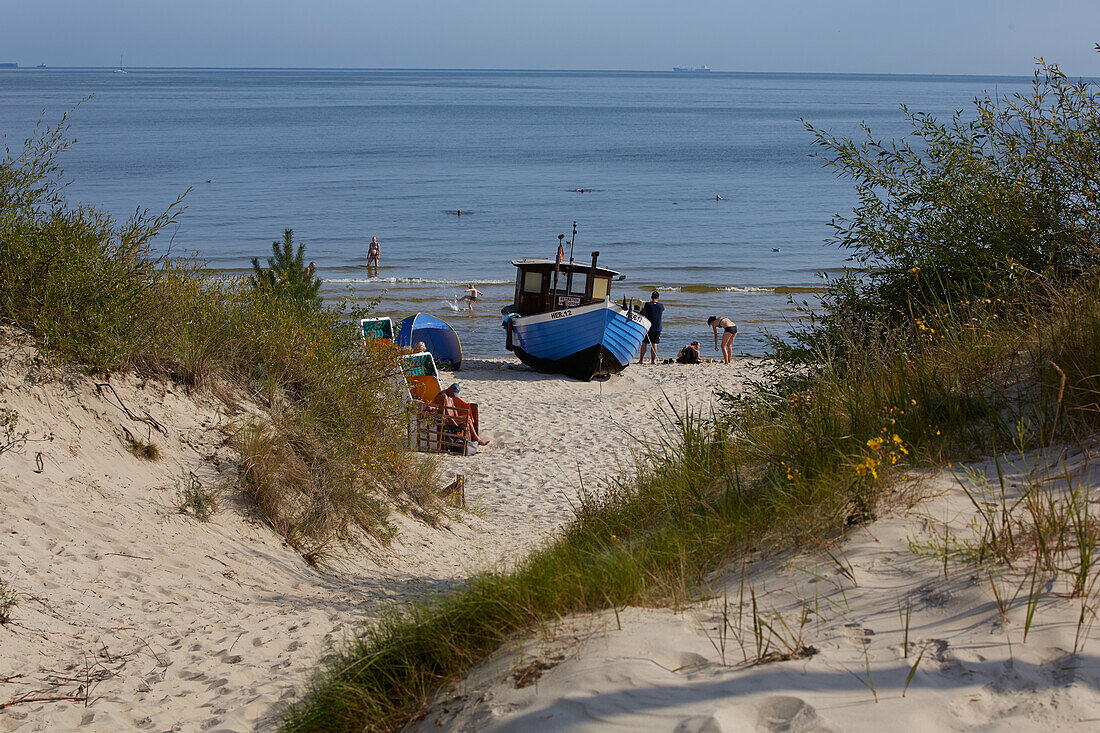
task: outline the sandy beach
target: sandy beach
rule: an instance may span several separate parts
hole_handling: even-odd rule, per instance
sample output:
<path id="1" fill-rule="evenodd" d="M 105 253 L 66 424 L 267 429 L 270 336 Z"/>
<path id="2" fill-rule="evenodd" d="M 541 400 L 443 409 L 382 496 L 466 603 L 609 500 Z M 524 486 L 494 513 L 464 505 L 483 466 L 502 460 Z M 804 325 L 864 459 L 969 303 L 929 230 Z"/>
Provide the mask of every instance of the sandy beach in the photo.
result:
<path id="1" fill-rule="evenodd" d="M 222 487 L 219 512 L 206 524 L 178 512 L 178 491 L 188 480 L 228 488 L 238 469 L 226 437 L 240 419 L 215 398 L 127 375 L 99 381 L 47 367 L 25 346 L 5 351 L 0 376 L 0 406 L 16 410 L 31 442 L 0 455 L 0 510 L 3 514 L 0 578 L 19 595 L 9 624 L 0 627 L 0 703 L 34 697 L 0 711 L 0 731 L 244 731 L 273 729 L 278 705 L 296 696 L 324 651 L 344 640 L 388 602 L 451 587 L 474 571 L 515 561 L 568 521 L 580 485 L 595 491 L 631 462 L 671 409 L 709 410 L 715 389 L 737 392 L 755 363 L 636 366 L 604 383 L 582 383 L 532 372 L 514 362 L 474 361 L 453 376 L 467 398 L 480 404 L 483 436 L 492 441 L 477 457 L 443 457 L 443 475 L 465 475 L 468 511 L 451 511 L 436 528 L 395 513 L 398 536 L 391 544 L 349 556 L 325 573 L 311 567 L 250 512 L 247 500 Z M 1027 575 L 984 576 L 980 570 L 942 563 L 933 551 L 913 552 L 945 532 L 964 540 L 974 529 L 975 509 L 961 489 L 962 469 L 914 472 L 885 516 L 836 543 L 781 557 L 765 556 L 716 574 L 701 601 L 678 609 L 631 608 L 571 618 L 515 640 L 441 693 L 411 730 L 668 731 L 687 733 L 746 731 L 1007 730 L 1096 730 L 1100 683 L 1091 613 L 1058 578 L 1041 578 L 1033 620 L 1027 621 Z M 151 463 L 127 450 L 125 431 L 157 443 L 162 458 Z M 1066 465 L 1089 486 L 1098 480 L 1082 453 Z M 1038 453 L 1008 476 L 1017 489 L 1031 464 L 1057 463 Z M 769 631 L 754 635 L 750 596 Z M 996 596 L 1012 597 L 1002 614 Z"/>
<path id="2" fill-rule="evenodd" d="M 454 376 L 467 398 L 480 404 L 483 436 L 492 441 L 477 457 L 444 457 L 442 474 L 466 476 L 467 512 L 454 511 L 436 528 L 395 513 L 397 538 L 387 546 L 346 557 L 327 573 L 311 567 L 250 512 L 248 502 L 232 489 L 238 460 L 226 438 L 241 418 L 212 396 L 133 376 L 94 379 L 45 366 L 31 348 L 11 346 L 0 357 L 0 407 L 16 410 L 31 442 L 0 454 L 1 579 L 18 595 L 10 623 L 0 627 L 0 704 L 20 698 L 64 698 L 89 690 L 88 700 L 21 702 L 0 711 L 0 731 L 93 730 L 250 730 L 270 728 L 275 706 L 295 695 L 325 649 L 347 636 L 385 602 L 448 587 L 475 570 L 515 560 L 567 521 L 581 484 L 594 491 L 631 461 L 642 442 L 656 435 L 669 404 L 708 410 L 716 388 L 737 392 L 753 363 L 636 366 L 604 383 L 583 383 L 533 372 L 514 362 L 469 362 Z M 179 490 L 193 480 L 220 490 L 220 510 L 205 524 L 179 512 Z M 131 454 L 126 433 L 157 444 L 161 458 L 150 463 Z"/>

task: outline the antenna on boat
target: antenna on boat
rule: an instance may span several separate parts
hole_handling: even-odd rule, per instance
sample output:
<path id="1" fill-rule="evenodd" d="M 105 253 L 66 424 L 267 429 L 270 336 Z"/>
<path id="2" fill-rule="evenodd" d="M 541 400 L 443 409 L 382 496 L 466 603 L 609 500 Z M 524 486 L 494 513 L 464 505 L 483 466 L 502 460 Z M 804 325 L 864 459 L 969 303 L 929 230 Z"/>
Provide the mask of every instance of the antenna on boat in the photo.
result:
<path id="1" fill-rule="evenodd" d="M 551 296 L 551 311 L 557 310 L 558 282 L 560 266 L 564 256 L 563 246 L 564 234 L 558 234 L 559 244 L 558 250 L 556 254 L 555 261 L 553 285 L 553 293 Z"/>
<path id="2" fill-rule="evenodd" d="M 573 251 L 577 229 L 577 222 L 573 220 L 573 229 L 570 247 L 570 253 L 569 260 L 572 264 L 573 260 Z"/>

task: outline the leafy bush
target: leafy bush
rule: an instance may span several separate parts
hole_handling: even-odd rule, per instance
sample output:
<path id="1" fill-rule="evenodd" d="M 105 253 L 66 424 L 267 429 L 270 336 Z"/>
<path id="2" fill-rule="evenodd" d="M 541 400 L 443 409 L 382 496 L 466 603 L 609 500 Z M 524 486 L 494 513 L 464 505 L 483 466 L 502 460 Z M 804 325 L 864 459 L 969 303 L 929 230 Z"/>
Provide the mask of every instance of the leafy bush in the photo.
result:
<path id="1" fill-rule="evenodd" d="M 865 272 L 836 281 L 827 288 L 820 316 L 794 334 L 806 357 L 833 347 L 841 333 L 856 334 L 861 341 L 873 340 L 883 326 L 911 319 L 948 302 L 965 302 L 978 298 L 1013 301 L 1022 297 L 1035 297 L 1096 272 L 1100 240 L 1100 101 L 1095 84 L 1070 81 L 1057 66 L 1038 61 L 1031 94 L 994 98 L 987 93 L 975 99 L 970 114 L 959 109 L 946 124 L 925 113 L 904 111 L 912 127 L 909 140 L 877 140 L 866 126 L 864 141 L 835 137 L 806 123 L 821 150 L 817 155 L 841 177 L 854 180 L 860 202 L 851 215 L 835 219 L 832 243 L 850 250 Z"/>

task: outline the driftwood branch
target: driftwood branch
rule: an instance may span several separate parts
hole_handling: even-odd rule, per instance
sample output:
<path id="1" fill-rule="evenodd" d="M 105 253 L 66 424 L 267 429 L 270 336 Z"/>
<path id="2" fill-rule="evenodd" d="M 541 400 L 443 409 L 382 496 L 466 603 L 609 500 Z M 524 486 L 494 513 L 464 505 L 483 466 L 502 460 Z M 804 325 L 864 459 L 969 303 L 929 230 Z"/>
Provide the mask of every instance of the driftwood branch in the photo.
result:
<path id="1" fill-rule="evenodd" d="M 0 703 L 0 710 L 19 704 L 26 703 L 64 701 L 77 701 L 82 702 L 86 700 L 85 694 L 76 694 L 78 695 L 56 696 L 32 697 L 22 697 L 13 699 L 6 702 Z"/>
<path id="2" fill-rule="evenodd" d="M 123 402 L 117 392 L 111 384 L 107 383 L 95 383 L 97 393 L 101 393 L 104 388 L 109 389 L 118 403 L 118 405 L 127 417 L 136 422 L 141 422 L 149 425 L 167 437 L 169 431 L 160 423 L 146 412 L 143 416 L 139 416 L 132 412 Z"/>

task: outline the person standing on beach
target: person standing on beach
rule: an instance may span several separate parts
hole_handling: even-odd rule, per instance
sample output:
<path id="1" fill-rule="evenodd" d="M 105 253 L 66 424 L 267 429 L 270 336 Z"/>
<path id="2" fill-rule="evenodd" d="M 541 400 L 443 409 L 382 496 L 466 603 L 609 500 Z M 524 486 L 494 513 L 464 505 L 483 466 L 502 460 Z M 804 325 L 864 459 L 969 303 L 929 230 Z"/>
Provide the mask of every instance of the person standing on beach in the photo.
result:
<path id="1" fill-rule="evenodd" d="M 371 242 L 368 248 L 367 266 L 368 270 L 368 277 L 370 274 L 370 270 L 373 262 L 375 277 L 378 273 L 380 253 L 380 245 L 376 237 L 372 236 Z"/>
<path id="2" fill-rule="evenodd" d="M 651 300 L 642 306 L 642 315 L 651 323 L 650 328 L 642 343 L 639 364 L 643 363 L 648 345 L 651 352 L 651 363 L 655 363 L 656 357 L 656 346 L 659 342 L 662 328 L 662 320 L 664 305 L 659 302 L 659 294 L 656 290 L 651 295 Z"/>
<path id="3" fill-rule="evenodd" d="M 708 318 L 707 324 L 711 326 L 714 333 L 715 351 L 719 350 L 718 337 L 718 329 L 723 328 L 721 347 L 723 358 L 723 363 L 727 364 L 731 363 L 732 357 L 732 347 L 737 331 L 737 326 L 731 319 L 724 317 L 712 316 Z"/>

